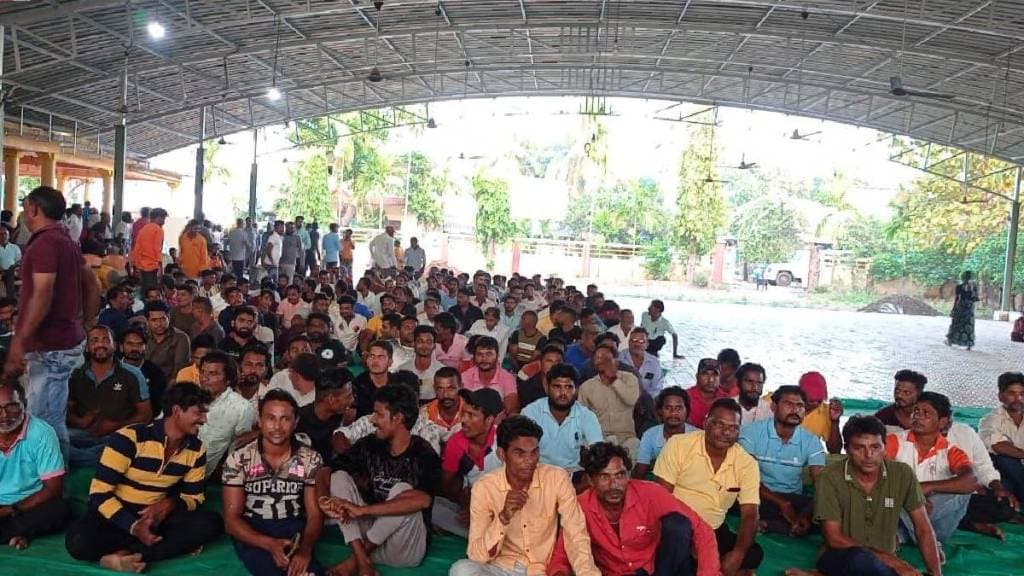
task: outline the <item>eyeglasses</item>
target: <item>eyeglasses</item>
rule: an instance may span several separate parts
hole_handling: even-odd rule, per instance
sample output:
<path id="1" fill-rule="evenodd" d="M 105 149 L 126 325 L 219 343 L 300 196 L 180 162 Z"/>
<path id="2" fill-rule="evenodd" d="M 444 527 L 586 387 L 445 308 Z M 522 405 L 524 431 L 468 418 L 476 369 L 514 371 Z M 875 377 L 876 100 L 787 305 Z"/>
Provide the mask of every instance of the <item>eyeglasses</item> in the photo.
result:
<path id="1" fill-rule="evenodd" d="M 17 402 L 7 404 L 3 405 L 0 405 L 0 412 L 1 412 L 7 415 L 15 416 L 19 415 L 23 412 L 24 408 L 21 403 Z"/>

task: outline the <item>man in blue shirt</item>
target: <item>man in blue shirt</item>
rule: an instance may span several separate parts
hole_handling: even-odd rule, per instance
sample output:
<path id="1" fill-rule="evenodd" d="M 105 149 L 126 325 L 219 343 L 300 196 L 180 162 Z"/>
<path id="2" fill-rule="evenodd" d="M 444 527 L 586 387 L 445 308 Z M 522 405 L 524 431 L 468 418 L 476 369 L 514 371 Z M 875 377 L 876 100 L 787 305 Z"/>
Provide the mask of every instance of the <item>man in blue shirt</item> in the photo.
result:
<path id="1" fill-rule="evenodd" d="M 627 334 L 628 342 L 628 349 L 619 354 L 620 364 L 632 366 L 636 370 L 642 388 L 653 397 L 658 395 L 661 388 L 662 372 L 659 360 L 656 356 L 647 352 L 648 340 L 647 333 L 643 328 L 637 327 Z"/>
<path id="2" fill-rule="evenodd" d="M 685 390 L 678 386 L 672 386 L 664 389 L 657 396 L 655 404 L 658 416 L 662 424 L 654 426 L 645 431 L 641 439 L 637 453 L 637 457 L 632 474 L 633 478 L 644 479 L 653 467 L 656 460 L 668 439 L 677 434 L 682 434 L 700 430 L 687 422 L 690 402 L 689 396 Z"/>
<path id="3" fill-rule="evenodd" d="M 594 352 L 596 349 L 596 338 L 598 334 L 597 328 L 593 326 L 588 326 L 582 330 L 581 338 L 578 342 L 567 347 L 565 354 L 565 362 L 573 366 L 577 371 L 581 371 L 589 359 L 593 357 Z"/>
<path id="4" fill-rule="evenodd" d="M 107 307 L 98 315 L 97 324 L 110 328 L 119 339 L 127 329 L 131 327 L 131 311 L 132 297 L 124 285 L 119 285 L 110 288 L 106 293 Z"/>
<path id="5" fill-rule="evenodd" d="M 322 240 L 323 264 L 323 268 L 336 273 L 339 268 L 340 264 L 341 241 L 338 233 L 339 225 L 332 222 L 329 226 L 329 233 L 323 236 Z"/>
<path id="6" fill-rule="evenodd" d="M 524 408 L 520 413 L 538 424 L 544 432 L 540 442 L 540 459 L 541 463 L 562 467 L 571 473 L 581 470 L 579 462 L 579 447 L 603 441 L 603 434 L 596 415 L 590 410 L 576 402 L 576 383 L 578 375 L 574 367 L 567 364 L 555 364 L 548 372 L 548 397 L 539 399 Z"/>
<path id="7" fill-rule="evenodd" d="M 65 470 L 57 437 L 52 427 L 43 420 L 29 416 L 25 407 L 24 393 L 18 384 L 0 384 L 0 546 L 5 544 L 18 549 L 26 548 L 31 537 L 60 530 L 70 517 L 70 507 L 61 497 Z"/>
<path id="8" fill-rule="evenodd" d="M 778 388 L 772 396 L 774 418 L 757 421 L 742 427 L 738 443 L 758 462 L 761 481 L 760 491 L 761 501 L 759 513 L 763 530 L 798 537 L 805 535 L 811 527 L 814 497 L 803 495 L 802 470 L 809 466 L 812 480 L 820 474 L 826 462 L 825 452 L 820 439 L 800 426 L 805 413 L 806 395 L 798 386 L 786 385 Z"/>

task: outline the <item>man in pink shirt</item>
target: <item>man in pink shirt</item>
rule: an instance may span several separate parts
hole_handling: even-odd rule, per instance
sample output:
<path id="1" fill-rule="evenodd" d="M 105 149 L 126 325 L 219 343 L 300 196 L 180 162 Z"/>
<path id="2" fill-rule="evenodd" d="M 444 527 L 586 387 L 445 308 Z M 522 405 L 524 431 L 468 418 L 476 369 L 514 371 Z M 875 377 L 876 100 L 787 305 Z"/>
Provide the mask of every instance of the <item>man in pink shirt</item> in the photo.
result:
<path id="1" fill-rule="evenodd" d="M 441 363 L 458 370 L 465 354 L 468 338 L 458 333 L 460 328 L 457 320 L 452 314 L 445 312 L 435 315 L 433 322 L 436 333 L 436 347 L 435 358 Z"/>
<path id="2" fill-rule="evenodd" d="M 716 576 L 720 574 L 720 564 L 714 531 L 698 514 L 655 483 L 630 479 L 630 460 L 625 448 L 606 442 L 600 442 L 583 449 L 580 462 L 589 479 L 591 487 L 578 496 L 578 500 L 585 517 L 595 563 L 603 574 L 695 574 L 699 576 Z M 571 572 L 563 541 L 559 536 L 546 572 L 553 576 L 568 576 Z"/>
<path id="3" fill-rule="evenodd" d="M 470 391 L 485 388 L 495 389 L 502 397 L 505 407 L 506 415 L 518 414 L 520 409 L 516 381 L 513 375 L 499 366 L 498 361 L 498 343 L 495 338 L 488 336 L 478 336 L 475 340 L 475 346 L 473 350 L 473 366 L 461 374 L 463 388 Z"/>

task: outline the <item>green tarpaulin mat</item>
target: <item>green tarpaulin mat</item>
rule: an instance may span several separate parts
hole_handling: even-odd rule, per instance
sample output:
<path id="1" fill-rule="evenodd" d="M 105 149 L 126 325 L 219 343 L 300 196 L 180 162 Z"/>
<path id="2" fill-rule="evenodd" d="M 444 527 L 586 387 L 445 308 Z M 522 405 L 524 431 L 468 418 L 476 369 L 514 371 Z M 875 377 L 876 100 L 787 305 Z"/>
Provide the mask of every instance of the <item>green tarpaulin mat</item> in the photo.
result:
<path id="1" fill-rule="evenodd" d="M 1020 573 L 1024 564 L 1024 526 L 1001 525 L 1007 537 L 1005 542 L 958 530 L 945 548 L 947 559 L 943 572 L 948 576 L 1001 576 Z M 35 539 L 29 549 L 20 552 L 0 546 L 0 576 L 62 576 L 112 574 L 96 565 L 79 562 L 70 558 L 65 551 L 63 533 Z M 223 537 L 194 557 L 188 557 L 152 564 L 146 573 L 157 575 L 196 575 L 243 576 L 247 573 L 237 559 L 228 537 Z M 788 567 L 812 568 L 822 539 L 817 535 L 799 539 L 770 535 L 759 535 L 757 540 L 765 552 L 765 560 L 757 574 L 773 576 L 780 575 Z M 445 576 L 451 564 L 465 556 L 466 540 L 451 536 L 433 537 L 428 554 L 422 565 L 414 569 L 382 568 L 383 576 Z M 321 541 L 316 550 L 316 556 L 324 565 L 332 565 L 349 555 L 335 526 L 325 527 Z M 75 512 L 80 514 L 84 509 L 92 470 L 78 470 L 69 475 L 69 485 Z M 886 404 L 880 401 L 860 400 L 845 400 L 846 414 L 872 413 Z M 974 426 L 987 410 L 975 408 L 957 408 L 957 419 Z M 209 489 L 207 506 L 214 510 L 221 510 L 220 489 Z M 901 552 L 901 556 L 923 568 L 916 548 L 908 546 Z"/>

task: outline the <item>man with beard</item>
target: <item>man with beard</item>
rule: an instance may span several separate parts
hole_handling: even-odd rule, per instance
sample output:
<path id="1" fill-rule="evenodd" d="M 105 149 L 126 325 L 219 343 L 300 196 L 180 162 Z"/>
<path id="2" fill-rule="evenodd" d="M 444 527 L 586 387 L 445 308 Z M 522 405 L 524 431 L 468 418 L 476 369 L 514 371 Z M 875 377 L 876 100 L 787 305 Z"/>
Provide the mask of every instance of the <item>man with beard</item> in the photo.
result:
<path id="1" fill-rule="evenodd" d="M 815 480 L 825 466 L 826 458 L 821 440 L 801 427 L 806 403 L 804 392 L 797 386 L 786 385 L 778 388 L 772 395 L 773 418 L 745 424 L 740 431 L 739 444 L 757 461 L 761 479 L 759 516 L 762 529 L 768 532 L 799 537 L 806 535 L 812 525 L 813 498 L 803 494 L 803 469 L 808 468 L 811 479 Z"/>
<path id="2" fill-rule="evenodd" d="M 403 316 L 399 323 L 397 339 L 391 341 L 393 348 L 393 360 L 390 370 L 397 371 L 402 366 L 414 360 L 415 356 L 415 345 L 414 338 L 415 330 L 418 326 L 418 320 L 413 316 Z"/>
<path id="3" fill-rule="evenodd" d="M 656 461 L 668 439 L 676 435 L 699 430 L 687 422 L 689 407 L 689 397 L 685 390 L 677 386 L 672 386 L 664 389 L 658 394 L 656 401 L 656 410 L 661 424 L 652 427 L 645 431 L 641 438 L 637 454 L 637 462 L 633 469 L 633 477 L 637 479 L 645 479 Z"/>
<path id="4" fill-rule="evenodd" d="M 106 297 L 108 307 L 101 311 L 97 320 L 98 324 L 111 328 L 117 337 L 131 326 L 130 315 L 130 311 L 132 300 L 131 292 L 123 285 L 118 285 L 107 290 Z"/>
<path id="5" fill-rule="evenodd" d="M 364 316 L 354 312 L 355 300 L 350 296 L 344 295 L 338 298 L 338 310 L 340 318 L 337 329 L 339 339 L 345 348 L 350 352 L 354 352 L 358 344 L 362 331 L 367 327 L 367 321 Z"/>
<path id="6" fill-rule="evenodd" d="M 411 387 L 403 385 L 387 385 L 376 391 L 373 407 L 375 434 L 357 441 L 344 455 L 330 480 L 330 498 L 321 500 L 321 507 L 327 516 L 338 521 L 345 542 L 352 550 L 350 558 L 332 570 L 340 574 L 376 574 L 375 564 L 398 567 L 409 567 L 419 565 L 426 553 L 429 525 L 428 516 L 434 496 L 439 492 L 441 462 L 435 450 L 423 439 L 410 433 L 418 417 L 417 395 Z M 362 491 L 354 477 L 368 478 L 371 483 Z"/>
<path id="7" fill-rule="evenodd" d="M 460 412 L 460 429 L 445 444 L 442 460 L 442 475 L 441 490 L 445 497 L 435 499 L 432 516 L 434 526 L 465 538 L 468 534 L 469 510 L 472 484 L 484 474 L 503 465 L 496 455 L 496 421 L 504 408 L 501 398 L 495 391 L 488 388 L 475 391 L 460 391 L 459 404 L 462 408 Z"/>
<path id="8" fill-rule="evenodd" d="M 542 398 L 547 398 L 548 383 L 547 376 L 548 372 L 554 365 L 562 363 L 564 358 L 563 349 L 555 344 L 545 346 L 540 357 L 540 371 L 536 374 L 527 379 L 517 379 L 517 391 L 521 405 L 525 407 Z"/>
<path id="9" fill-rule="evenodd" d="M 355 378 L 354 387 L 356 395 L 356 411 L 358 418 L 373 413 L 373 404 L 376 391 L 390 384 L 404 384 L 415 390 L 420 386 L 414 374 L 404 371 L 391 372 L 389 369 L 392 361 L 392 348 L 390 343 L 378 340 L 372 343 L 368 348 L 365 358 L 366 370 Z M 410 428 L 415 422 L 410 422 Z"/>
<path id="10" fill-rule="evenodd" d="M 257 321 L 257 312 L 251 307 L 245 306 L 240 308 L 236 311 L 231 324 L 231 329 L 219 345 L 220 350 L 237 357 L 245 347 L 258 342 L 254 334 Z"/>
<path id="11" fill-rule="evenodd" d="M 489 336 L 480 336 L 476 338 L 473 354 L 473 366 L 461 374 L 463 387 L 469 391 L 484 388 L 494 388 L 502 397 L 505 404 L 507 415 L 517 414 L 521 410 L 515 378 L 512 374 L 500 367 L 500 359 L 498 354 L 499 344 L 495 339 Z"/>
<path id="12" fill-rule="evenodd" d="M 120 350 L 122 362 L 126 365 L 138 369 L 144 376 L 149 393 L 152 414 L 159 414 L 163 407 L 162 400 L 167 381 L 160 369 L 153 363 L 145 359 L 146 343 L 146 337 L 144 331 L 136 326 L 125 331 L 120 337 Z"/>
<path id="13" fill-rule="evenodd" d="M 200 428 L 198 435 L 207 451 L 206 476 L 212 480 L 217 480 L 214 472 L 230 449 L 236 442 L 245 443 L 240 439 L 252 431 L 256 422 L 256 412 L 248 401 L 235 391 L 237 380 L 237 366 L 233 358 L 220 351 L 212 351 L 203 358 L 200 365 L 200 387 L 211 395 L 212 400 L 208 407 L 207 420 Z"/>
<path id="14" fill-rule="evenodd" d="M 543 435 L 540 439 L 540 459 L 542 463 L 563 468 L 571 472 L 580 470 L 579 461 L 579 448 L 604 440 L 602 430 L 595 414 L 589 409 L 576 402 L 576 381 L 578 376 L 575 368 L 567 364 L 555 364 L 547 373 L 547 397 L 537 400 L 524 408 L 522 414 L 538 424 L 543 429 Z"/>
<path id="15" fill-rule="evenodd" d="M 7 545 L 19 550 L 26 548 L 31 537 L 58 531 L 64 527 L 71 513 L 68 503 L 62 499 L 63 479 L 66 472 L 56 434 L 52 427 L 42 420 L 27 414 L 24 392 L 17 383 L 2 383 L 0 387 L 0 545 Z"/>
<path id="16" fill-rule="evenodd" d="M 853 415 L 841 430 L 848 458 L 831 463 L 819 476 L 815 485 L 815 520 L 819 522 L 824 539 L 825 549 L 818 559 L 815 573 L 792 568 L 786 571 L 787 576 L 877 576 L 895 576 L 901 574 L 919 574 L 917 569 L 895 555 L 897 544 L 897 527 L 903 510 L 909 514 L 928 575 L 942 576 L 942 567 L 934 533 L 928 518 L 925 499 L 911 467 L 901 462 L 886 461 L 884 448 L 886 431 L 884 425 L 875 417 Z"/>
<path id="17" fill-rule="evenodd" d="M 763 390 L 766 379 L 766 371 L 761 365 L 753 363 L 745 363 L 735 373 L 735 378 L 739 387 L 739 393 L 736 399 L 741 407 L 741 425 L 747 425 L 755 422 L 773 418 L 773 410 L 769 396 L 763 396 Z"/>
<path id="18" fill-rule="evenodd" d="M 763 551 L 756 541 L 760 478 L 757 463 L 737 442 L 740 426 L 740 408 L 734 399 L 722 398 L 713 402 L 704 422 L 704 430 L 672 437 L 666 443 L 654 467 L 656 481 L 697 512 L 715 531 L 722 574 L 726 576 L 749 575 L 762 563 Z M 738 533 L 733 533 L 725 521 L 726 512 L 738 502 L 740 518 Z"/>
<path id="19" fill-rule="evenodd" d="M 888 427 L 900 428 L 905 430 L 911 428 L 913 411 L 919 395 L 923 393 L 928 381 L 926 376 L 915 371 L 903 369 L 897 372 L 894 377 L 894 403 L 881 409 L 875 413 L 875 417 Z"/>
<path id="20" fill-rule="evenodd" d="M 174 293 L 174 308 L 171 314 L 171 326 L 183 332 L 187 335 L 192 334 L 192 329 L 195 323 L 195 318 L 193 312 L 193 304 L 195 287 L 188 284 L 183 284 L 176 287 Z"/>
<path id="21" fill-rule="evenodd" d="M 183 332 L 170 326 L 169 307 L 166 303 L 158 301 L 146 304 L 145 313 L 149 334 L 145 353 L 147 359 L 158 367 L 167 381 L 173 385 L 173 379 L 179 371 L 189 363 L 190 353 L 190 342 L 188 336 Z"/>
<path id="22" fill-rule="evenodd" d="M 194 552 L 219 537 L 222 531 L 222 519 L 215 513 L 197 509 L 204 500 L 206 451 L 198 437 L 199 427 L 206 421 L 206 411 L 211 401 L 209 394 L 190 382 L 169 388 L 165 396 L 164 417 L 146 425 L 136 424 L 117 431 L 102 454 L 91 486 L 87 512 L 70 527 L 66 535 L 66 549 L 77 560 L 96 562 L 110 570 L 125 572 L 141 572 L 148 563 Z"/>
<path id="23" fill-rule="evenodd" d="M 630 458 L 623 447 L 601 441 L 583 450 L 581 462 L 591 487 L 578 496 L 580 507 L 585 517 L 595 563 L 603 574 L 638 574 L 718 576 L 720 572 L 714 533 L 698 514 L 653 482 L 630 479 Z M 568 576 L 571 572 L 563 541 L 560 537 L 546 572 L 555 576 Z"/>
<path id="24" fill-rule="evenodd" d="M 233 538 L 236 554 L 251 574 L 266 575 L 323 575 L 323 569 L 312 557 L 314 547 L 321 534 L 324 519 L 317 501 L 317 476 L 323 464 L 321 456 L 314 450 L 298 441 L 295 434 L 299 418 L 299 409 L 294 399 L 285 392 L 273 389 L 260 403 L 259 421 L 260 437 L 232 452 L 225 463 L 222 477 L 226 532 Z"/>
<path id="25" fill-rule="evenodd" d="M 538 359 L 541 352 L 548 344 L 547 339 L 537 328 L 537 313 L 531 310 L 526 310 L 520 318 L 520 327 L 509 336 L 509 357 L 514 367 L 520 368 Z"/>
<path id="26" fill-rule="evenodd" d="M 69 466 L 74 467 L 91 466 L 95 463 L 114 432 L 126 425 L 148 423 L 152 417 L 152 409 L 149 399 L 149 391 L 142 373 L 135 367 L 123 364 L 115 358 L 114 340 L 111 330 L 104 326 L 94 326 L 87 334 L 87 363 L 73 371 L 69 381 L 68 408 L 67 420 L 71 445 Z"/>
<path id="27" fill-rule="evenodd" d="M 332 446 L 332 438 L 336 430 L 342 426 L 346 415 L 354 417 L 353 407 L 355 400 L 352 385 L 352 375 L 347 368 L 333 368 L 320 373 L 316 382 L 316 393 L 314 402 L 299 409 L 297 432 L 304 434 L 309 438 L 312 446 L 322 457 L 325 462 L 332 462 L 335 456 Z"/>
<path id="28" fill-rule="evenodd" d="M 258 399 L 266 391 L 269 379 L 269 368 L 272 362 L 272 358 L 267 348 L 260 343 L 256 343 L 246 346 L 241 352 L 239 364 L 240 368 L 238 382 L 236 390 L 239 394 L 250 402 L 254 409 L 258 411 Z"/>
<path id="29" fill-rule="evenodd" d="M 628 334 L 628 350 L 619 354 L 619 364 L 632 366 L 640 376 L 640 383 L 644 390 L 654 398 L 661 391 L 662 371 L 658 358 L 646 351 L 647 345 L 647 333 L 641 328 L 637 328 Z"/>
<path id="30" fill-rule="evenodd" d="M 348 352 L 339 340 L 335 339 L 330 336 L 333 332 L 330 317 L 326 314 L 315 312 L 307 317 L 306 333 L 309 338 L 314 353 L 320 360 L 323 368 L 334 368 L 346 365 L 348 361 Z"/>
<path id="31" fill-rule="evenodd" d="M 420 417 L 433 423 L 450 433 L 456 432 L 461 424 L 464 405 L 461 398 L 462 388 L 462 381 L 458 371 L 449 367 L 443 367 L 438 370 L 433 379 L 434 393 L 435 398 L 420 409 Z"/>
<path id="32" fill-rule="evenodd" d="M 312 343 L 306 335 L 300 335 L 290 339 L 284 353 L 280 359 L 278 365 L 279 370 L 270 378 L 269 384 L 270 388 L 280 388 L 289 386 L 291 364 L 294 359 L 301 354 L 312 354 Z"/>
<path id="33" fill-rule="evenodd" d="M 556 535 L 560 529 L 571 568 L 577 576 L 597 576 L 601 573 L 594 564 L 585 518 L 581 511 L 573 487 L 565 470 L 541 462 L 539 443 L 545 433 L 538 424 L 523 416 L 510 416 L 499 425 L 497 432 L 498 455 L 505 465 L 486 474 L 474 484 L 471 499 L 467 559 L 456 562 L 449 570 L 449 576 L 508 575 L 515 574 L 545 574 L 556 542 Z"/>
<path id="34" fill-rule="evenodd" d="M 458 333 L 465 334 L 472 325 L 478 320 L 484 319 L 482 310 L 470 301 L 474 294 L 472 289 L 468 288 L 464 288 L 458 291 L 457 296 L 456 304 L 446 311 L 453 316 L 459 324 Z"/>
<path id="35" fill-rule="evenodd" d="M 414 373 L 419 379 L 419 397 L 421 402 L 433 400 L 435 398 L 434 381 L 437 372 L 446 366 L 434 358 L 435 349 L 436 333 L 433 326 L 416 326 L 413 332 L 413 345 L 414 357 L 397 369 Z"/>

